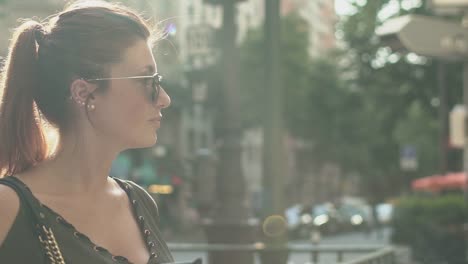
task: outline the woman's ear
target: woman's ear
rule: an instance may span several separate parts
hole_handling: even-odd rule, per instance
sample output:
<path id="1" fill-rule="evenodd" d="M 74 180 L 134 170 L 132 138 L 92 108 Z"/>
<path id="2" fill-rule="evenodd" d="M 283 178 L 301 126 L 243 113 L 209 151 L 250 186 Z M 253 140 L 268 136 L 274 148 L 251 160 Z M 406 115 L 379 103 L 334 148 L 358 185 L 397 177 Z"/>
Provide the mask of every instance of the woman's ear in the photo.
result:
<path id="1" fill-rule="evenodd" d="M 87 80 L 81 79 L 76 79 L 71 83 L 70 88 L 71 99 L 76 103 L 81 106 L 84 106 L 88 104 L 95 104 L 93 103 L 94 97 L 94 92 L 97 88 L 97 85 L 86 81 Z"/>

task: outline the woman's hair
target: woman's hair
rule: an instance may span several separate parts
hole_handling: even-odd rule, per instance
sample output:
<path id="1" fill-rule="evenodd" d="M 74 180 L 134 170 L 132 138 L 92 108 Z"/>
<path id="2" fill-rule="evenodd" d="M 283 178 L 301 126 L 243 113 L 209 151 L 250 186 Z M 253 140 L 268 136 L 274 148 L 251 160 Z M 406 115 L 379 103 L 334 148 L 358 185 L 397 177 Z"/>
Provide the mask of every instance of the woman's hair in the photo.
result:
<path id="1" fill-rule="evenodd" d="M 61 132 L 67 129 L 73 121 L 70 103 L 70 83 L 77 78 L 95 78 L 106 75 L 110 65 L 120 61 L 124 51 L 139 39 L 150 41 L 151 31 L 146 22 L 136 13 L 123 6 L 100 1 L 82 1 L 71 5 L 63 11 L 51 17 L 44 24 L 33 21 L 27 21 L 17 28 L 10 43 L 9 53 L 4 65 L 0 90 L 0 177 L 21 172 L 46 159 L 48 154 L 48 145 L 45 136 L 43 118 Z"/>

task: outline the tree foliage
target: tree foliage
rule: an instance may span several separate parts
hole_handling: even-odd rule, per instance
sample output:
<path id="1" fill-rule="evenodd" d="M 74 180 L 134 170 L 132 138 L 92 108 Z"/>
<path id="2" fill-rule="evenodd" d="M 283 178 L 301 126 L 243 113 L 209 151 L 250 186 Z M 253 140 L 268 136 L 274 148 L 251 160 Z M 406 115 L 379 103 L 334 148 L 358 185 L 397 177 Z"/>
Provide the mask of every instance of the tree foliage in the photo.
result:
<path id="1" fill-rule="evenodd" d="M 362 100 L 365 104 L 362 112 L 371 117 L 366 124 L 374 129 L 365 137 L 369 140 L 363 142 L 369 152 L 365 170 L 359 170 L 367 186 L 367 193 L 377 199 L 381 199 L 385 196 L 395 195 L 408 187 L 411 178 L 439 173 L 439 134 L 442 126 L 438 120 L 439 102 L 439 93 L 437 85 L 437 68 L 439 61 L 426 58 L 419 58 L 414 54 L 395 54 L 384 48 L 386 43 L 381 43 L 374 33 L 377 26 L 384 22 L 379 19 L 379 12 L 391 1 L 368 1 L 363 5 L 355 5 L 358 11 L 344 19 L 340 26 L 346 43 L 347 57 L 350 58 L 349 71 L 354 73 L 348 84 L 354 86 L 360 91 Z M 418 170 L 411 174 L 405 173 L 399 168 L 400 150 L 407 145 L 414 146 L 418 154 L 419 166 Z M 460 71 L 449 72 L 447 88 L 451 89 L 451 94 L 459 94 L 461 87 L 459 80 Z M 412 13 L 431 15 L 424 0 L 420 6 L 404 9 L 400 2 L 400 9 L 394 16 Z M 456 97 L 451 96 L 448 102 L 449 108 L 457 101 Z"/>
<path id="2" fill-rule="evenodd" d="M 345 174 L 351 173 L 360 175 L 363 193 L 375 201 L 397 195 L 408 188 L 412 178 L 438 173 L 440 124 L 438 117 L 437 61 L 412 54 L 393 54 L 375 35 L 375 28 L 384 22 L 379 14 L 391 1 L 350 1 L 357 11 L 343 18 L 337 26 L 337 35 L 341 36 L 345 47 L 317 58 L 309 58 L 307 54 L 308 38 L 304 22 L 298 16 L 292 15 L 283 18 L 281 51 L 286 123 L 289 133 L 311 143 L 315 163 L 332 162 L 341 167 Z M 262 34 L 260 29 L 250 32 L 241 52 L 243 102 L 246 118 L 245 125 L 249 126 L 261 123 L 262 93 L 264 88 L 263 49 Z M 455 103 L 461 102 L 460 65 L 450 64 L 448 72 L 449 108 Z M 409 174 L 400 170 L 400 150 L 407 145 L 415 147 L 418 155 L 419 169 Z M 430 14 L 424 1 L 422 5 L 404 9 L 400 4 L 400 9 L 394 16 L 410 13 Z"/>

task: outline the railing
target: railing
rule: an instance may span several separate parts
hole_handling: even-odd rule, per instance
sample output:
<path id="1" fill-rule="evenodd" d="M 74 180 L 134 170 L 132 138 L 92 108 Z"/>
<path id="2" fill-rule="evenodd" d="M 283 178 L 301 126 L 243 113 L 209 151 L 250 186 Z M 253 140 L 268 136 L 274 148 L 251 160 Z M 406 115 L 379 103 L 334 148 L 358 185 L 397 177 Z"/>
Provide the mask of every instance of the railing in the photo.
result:
<path id="1" fill-rule="evenodd" d="M 180 262 L 172 263 L 173 264 L 202 264 L 202 260 L 199 258 L 194 261 L 188 262 Z M 171 263 L 167 263 L 170 264 L 171 264 Z"/>
<path id="2" fill-rule="evenodd" d="M 168 245 L 171 251 L 176 252 L 203 252 L 238 251 L 242 251 L 251 252 L 257 254 L 266 251 L 284 250 L 285 249 L 291 253 L 309 253 L 311 262 L 315 264 L 320 262 L 319 261 L 320 254 L 336 254 L 336 262 L 344 264 L 395 264 L 395 249 L 389 246 L 385 247 L 372 245 L 368 246 L 329 245 L 293 245 L 289 244 L 284 247 L 266 247 L 264 243 L 246 244 L 241 245 L 233 244 L 212 244 L 198 243 L 194 244 L 182 243 L 169 243 Z M 344 258 L 345 254 L 359 254 L 357 253 L 366 254 L 351 261 L 344 262 Z"/>
<path id="3" fill-rule="evenodd" d="M 396 263 L 395 256 L 395 250 L 391 247 L 387 247 L 380 249 L 376 252 L 373 252 L 361 257 L 355 259 L 355 260 L 345 262 L 342 264 L 394 264 Z"/>

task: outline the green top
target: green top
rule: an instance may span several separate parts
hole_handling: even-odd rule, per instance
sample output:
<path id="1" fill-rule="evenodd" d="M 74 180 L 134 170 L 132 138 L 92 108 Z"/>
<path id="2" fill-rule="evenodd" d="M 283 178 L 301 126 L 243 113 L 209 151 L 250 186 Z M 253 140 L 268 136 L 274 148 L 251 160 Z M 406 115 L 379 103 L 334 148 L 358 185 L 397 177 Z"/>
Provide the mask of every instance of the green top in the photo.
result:
<path id="1" fill-rule="evenodd" d="M 38 234 L 32 216 L 33 212 L 28 207 L 28 201 L 34 211 L 38 212 L 43 221 L 52 229 L 66 264 L 74 263 L 101 264 L 130 263 L 125 257 L 112 255 L 108 250 L 93 243 L 86 235 L 81 233 L 56 212 L 39 202 L 25 184 L 13 175 L 0 179 L 0 183 L 16 187 L 16 191 L 20 190 L 23 195 L 19 194 L 20 200 L 20 208 L 12 226 L 0 248 L 0 263 L 28 264 L 32 263 L 43 264 L 48 263 L 44 253 L 43 247 L 38 238 Z M 114 178 L 126 192 L 132 204 L 134 217 L 137 221 L 151 256 L 147 264 L 158 264 L 175 262 L 166 244 L 162 239 L 157 223 L 158 213 L 157 205 L 149 194 L 135 183 Z"/>

